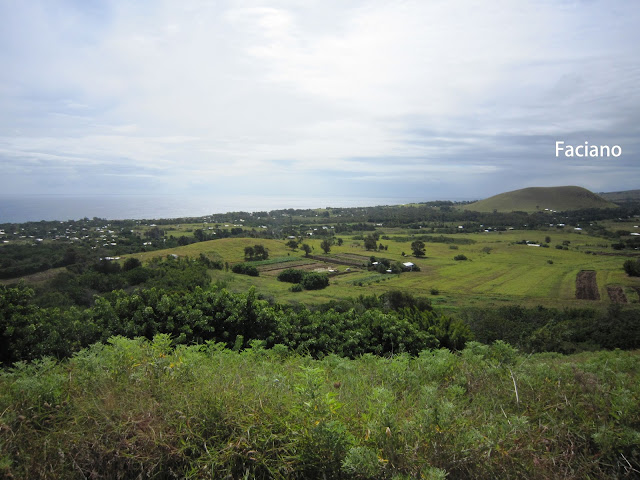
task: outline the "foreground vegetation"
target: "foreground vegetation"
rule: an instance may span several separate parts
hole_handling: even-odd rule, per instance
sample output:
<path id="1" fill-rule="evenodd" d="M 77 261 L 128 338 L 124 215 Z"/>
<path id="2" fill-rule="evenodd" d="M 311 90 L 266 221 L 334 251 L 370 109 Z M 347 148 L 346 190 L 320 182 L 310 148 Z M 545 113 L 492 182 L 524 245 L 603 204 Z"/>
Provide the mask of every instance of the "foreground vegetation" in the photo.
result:
<path id="1" fill-rule="evenodd" d="M 30 364 L 20 363 L 0 374 L 0 474 L 8 478 L 122 478 L 394 479 L 535 478 L 543 479 L 636 478 L 640 472 L 640 357 L 637 352 L 616 351 L 566 357 L 555 354 L 522 355 L 501 341 L 489 346 L 471 342 L 458 355 L 447 350 L 425 350 L 413 358 L 405 353 L 387 358 L 365 355 L 351 360 L 330 354 L 319 360 L 289 352 L 283 345 L 265 351 L 257 341 L 239 354 L 215 343 L 173 348 L 167 335 L 157 335 L 152 340 L 112 337 L 107 344 L 97 344 L 60 363 L 46 358 Z"/>

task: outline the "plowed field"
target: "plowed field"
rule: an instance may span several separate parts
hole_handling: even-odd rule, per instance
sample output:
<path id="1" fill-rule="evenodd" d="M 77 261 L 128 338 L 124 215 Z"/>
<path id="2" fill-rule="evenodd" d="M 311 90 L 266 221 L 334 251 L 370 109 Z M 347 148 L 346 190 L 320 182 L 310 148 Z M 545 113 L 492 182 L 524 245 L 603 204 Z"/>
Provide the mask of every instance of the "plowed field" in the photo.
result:
<path id="1" fill-rule="evenodd" d="M 596 278 L 596 272 L 592 270 L 583 270 L 578 273 L 576 279 L 576 299 L 595 300 L 600 300 L 600 295 L 598 289 Z"/>

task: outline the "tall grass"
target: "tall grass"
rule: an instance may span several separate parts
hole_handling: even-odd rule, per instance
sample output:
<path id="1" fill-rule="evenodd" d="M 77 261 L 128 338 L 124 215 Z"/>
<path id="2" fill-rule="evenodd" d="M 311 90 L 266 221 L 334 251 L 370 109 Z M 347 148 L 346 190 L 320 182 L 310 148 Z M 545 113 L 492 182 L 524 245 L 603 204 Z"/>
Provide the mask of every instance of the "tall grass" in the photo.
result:
<path id="1" fill-rule="evenodd" d="M 446 350 L 426 350 L 418 356 L 398 355 L 388 359 L 367 354 L 352 361 L 329 354 L 321 360 L 291 354 L 281 345 L 266 351 L 259 341 L 243 352 L 233 352 L 215 344 L 173 347 L 168 336 L 159 334 L 152 341 L 114 337 L 105 345 L 94 345 L 61 364 L 49 359 L 19 364 L 0 374 L 0 475 L 9 478 L 180 478 L 339 479 L 586 478 L 637 477 L 640 473 L 640 390 L 638 353 L 617 351 L 566 356 L 551 354 L 524 356 L 502 341 L 489 346 L 471 342 L 459 355 Z"/>

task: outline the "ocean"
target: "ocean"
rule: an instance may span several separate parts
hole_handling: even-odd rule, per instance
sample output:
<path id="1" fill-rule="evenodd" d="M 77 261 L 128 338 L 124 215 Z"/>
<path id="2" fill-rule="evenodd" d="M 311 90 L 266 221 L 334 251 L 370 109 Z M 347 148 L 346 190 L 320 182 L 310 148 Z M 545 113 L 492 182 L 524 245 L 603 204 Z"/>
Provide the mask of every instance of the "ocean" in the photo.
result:
<path id="1" fill-rule="evenodd" d="M 428 201 L 424 198 L 408 197 L 354 197 L 346 196 L 302 197 L 282 195 L 264 196 L 226 196 L 220 197 L 177 195 L 140 195 L 0 195 L 0 223 L 19 223 L 31 221 L 52 220 L 62 221 L 96 217 L 114 220 L 121 219 L 149 219 L 193 217 L 236 211 L 252 212 L 291 208 L 358 207 L 381 205 L 394 205 Z"/>

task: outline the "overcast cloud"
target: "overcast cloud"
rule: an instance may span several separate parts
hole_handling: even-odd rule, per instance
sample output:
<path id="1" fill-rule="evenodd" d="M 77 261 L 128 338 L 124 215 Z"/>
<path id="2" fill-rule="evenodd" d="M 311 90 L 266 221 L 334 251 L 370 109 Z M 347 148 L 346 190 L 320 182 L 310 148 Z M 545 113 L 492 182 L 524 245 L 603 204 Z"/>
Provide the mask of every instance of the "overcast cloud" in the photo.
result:
<path id="1" fill-rule="evenodd" d="M 432 199 L 477 198 L 528 186 L 580 185 L 598 192 L 640 188 L 640 28 L 640 4 L 633 1 L 456 0 L 380 1 L 282 0 L 194 1 L 0 0 L 0 189 L 4 193 L 174 193 L 215 191 L 233 193 L 345 194 L 388 197 L 412 195 Z M 620 145 L 623 153 L 619 158 L 556 158 L 555 140 L 576 144 Z"/>

